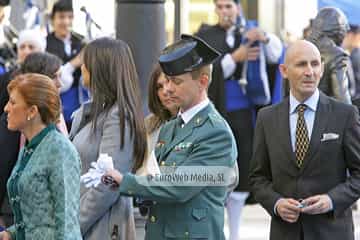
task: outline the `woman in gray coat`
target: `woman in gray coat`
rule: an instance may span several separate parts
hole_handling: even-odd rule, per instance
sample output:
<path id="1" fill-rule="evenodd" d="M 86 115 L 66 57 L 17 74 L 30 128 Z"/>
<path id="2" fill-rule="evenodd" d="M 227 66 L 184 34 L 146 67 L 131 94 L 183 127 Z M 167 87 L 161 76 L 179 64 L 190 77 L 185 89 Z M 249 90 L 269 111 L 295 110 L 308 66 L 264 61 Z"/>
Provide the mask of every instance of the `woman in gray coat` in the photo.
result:
<path id="1" fill-rule="evenodd" d="M 124 172 L 135 172 L 142 164 L 146 151 L 146 135 L 141 106 L 137 75 L 133 59 L 128 45 L 122 41 L 108 38 L 101 38 L 90 43 L 84 50 L 84 63 L 81 68 L 84 83 L 90 90 L 92 97 L 92 101 L 82 106 L 76 113 L 70 135 L 80 155 L 82 163 L 82 174 L 89 171 L 91 161 L 95 163 L 100 153 L 106 153 L 112 157 L 115 169 Z M 109 240 L 117 239 L 130 240 L 135 239 L 135 230 L 131 198 L 120 196 L 118 192 L 113 191 L 101 182 L 97 187 L 86 188 L 83 184 L 81 188 L 80 219 L 81 232 L 85 240 Z"/>

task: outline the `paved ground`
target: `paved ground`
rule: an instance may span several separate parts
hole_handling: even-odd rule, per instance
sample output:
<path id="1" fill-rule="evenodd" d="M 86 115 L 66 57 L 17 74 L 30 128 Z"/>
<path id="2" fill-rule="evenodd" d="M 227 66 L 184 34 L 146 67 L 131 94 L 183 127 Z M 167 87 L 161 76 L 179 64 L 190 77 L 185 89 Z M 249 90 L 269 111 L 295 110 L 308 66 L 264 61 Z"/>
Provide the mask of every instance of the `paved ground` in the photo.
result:
<path id="1" fill-rule="evenodd" d="M 246 206 L 243 211 L 243 215 L 242 224 L 240 231 L 240 235 L 239 240 L 269 240 L 269 234 L 270 218 L 268 214 L 258 205 L 253 205 L 251 206 Z M 354 217 L 355 229 L 355 240 L 360 240 L 360 200 L 357 206 L 359 206 L 359 210 L 353 212 Z M 137 232 L 137 240 L 144 240 L 144 234 L 142 230 L 141 232 Z M 225 235 L 228 236 L 228 228 L 225 224 Z"/>
<path id="2" fill-rule="evenodd" d="M 268 237 L 270 222 L 270 218 L 268 214 L 258 205 L 254 205 L 252 206 L 246 206 L 243 212 L 243 216 L 242 225 L 240 231 L 240 236 L 239 240 L 267 240 L 270 238 Z M 358 210 L 353 212 L 354 217 L 355 229 L 355 240 L 360 240 L 360 210 Z M 227 229 L 225 229 L 225 233 L 227 234 Z"/>

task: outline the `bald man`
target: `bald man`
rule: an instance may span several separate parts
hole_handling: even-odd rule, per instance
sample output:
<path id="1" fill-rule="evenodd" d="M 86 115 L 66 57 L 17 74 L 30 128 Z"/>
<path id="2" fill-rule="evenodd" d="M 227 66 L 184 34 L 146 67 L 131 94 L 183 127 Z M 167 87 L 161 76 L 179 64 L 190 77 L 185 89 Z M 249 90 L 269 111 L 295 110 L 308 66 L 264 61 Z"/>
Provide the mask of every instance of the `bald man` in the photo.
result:
<path id="1" fill-rule="evenodd" d="M 353 106 L 345 104 L 326 96 L 318 90 L 318 85 L 323 72 L 323 68 L 319 50 L 310 42 L 303 40 L 294 43 L 287 50 L 285 62 L 279 67 L 283 77 L 289 81 L 290 89 L 290 95 L 279 104 L 264 108 L 259 112 L 256 126 L 253 153 L 250 169 L 250 184 L 256 200 L 263 206 L 272 217 L 270 235 L 270 240 L 323 240 L 354 240 L 354 233 L 351 206 L 360 196 L 360 124 L 357 110 Z M 346 176 L 349 170 L 350 176 Z"/>

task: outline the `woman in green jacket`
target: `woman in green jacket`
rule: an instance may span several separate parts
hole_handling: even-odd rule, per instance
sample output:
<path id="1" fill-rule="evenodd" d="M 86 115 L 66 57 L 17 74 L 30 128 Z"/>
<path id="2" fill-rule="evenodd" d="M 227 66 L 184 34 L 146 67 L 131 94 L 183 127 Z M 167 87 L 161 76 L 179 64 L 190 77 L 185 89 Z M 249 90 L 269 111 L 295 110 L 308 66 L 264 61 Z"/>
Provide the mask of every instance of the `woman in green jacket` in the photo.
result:
<path id="1" fill-rule="evenodd" d="M 79 223 L 80 168 L 80 162 L 78 154 L 69 140 L 56 130 L 55 124 L 60 115 L 61 104 L 57 88 L 52 80 L 44 75 L 36 74 L 24 74 L 16 77 L 8 86 L 10 98 L 4 110 L 8 113 L 8 129 L 21 131 L 25 136 L 27 141 L 21 151 L 17 162 L 8 181 L 7 188 L 11 206 L 14 213 L 14 225 L 10 227 L 0 235 L 0 240 L 51 239 L 72 239 L 77 240 L 81 239 Z"/>

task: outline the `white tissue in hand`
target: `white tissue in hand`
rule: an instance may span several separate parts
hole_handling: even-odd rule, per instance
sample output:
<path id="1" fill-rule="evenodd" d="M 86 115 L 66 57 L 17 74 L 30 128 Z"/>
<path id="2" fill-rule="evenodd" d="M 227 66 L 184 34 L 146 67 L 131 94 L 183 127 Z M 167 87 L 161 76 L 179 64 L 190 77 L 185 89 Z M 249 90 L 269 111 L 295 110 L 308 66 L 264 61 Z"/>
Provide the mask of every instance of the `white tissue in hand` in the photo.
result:
<path id="1" fill-rule="evenodd" d="M 107 154 L 100 154 L 99 159 L 98 157 L 97 164 L 98 168 L 104 171 L 104 174 L 107 171 L 112 170 L 114 169 L 112 157 Z"/>
<path id="2" fill-rule="evenodd" d="M 88 172 L 81 176 L 81 182 L 84 183 L 85 187 L 89 188 L 93 186 L 96 187 L 100 184 L 101 180 L 101 177 L 109 170 L 110 170 L 114 169 L 112 157 L 107 154 L 100 154 L 99 158 L 98 158 L 97 162 L 93 162 L 91 163 L 91 167 Z"/>

